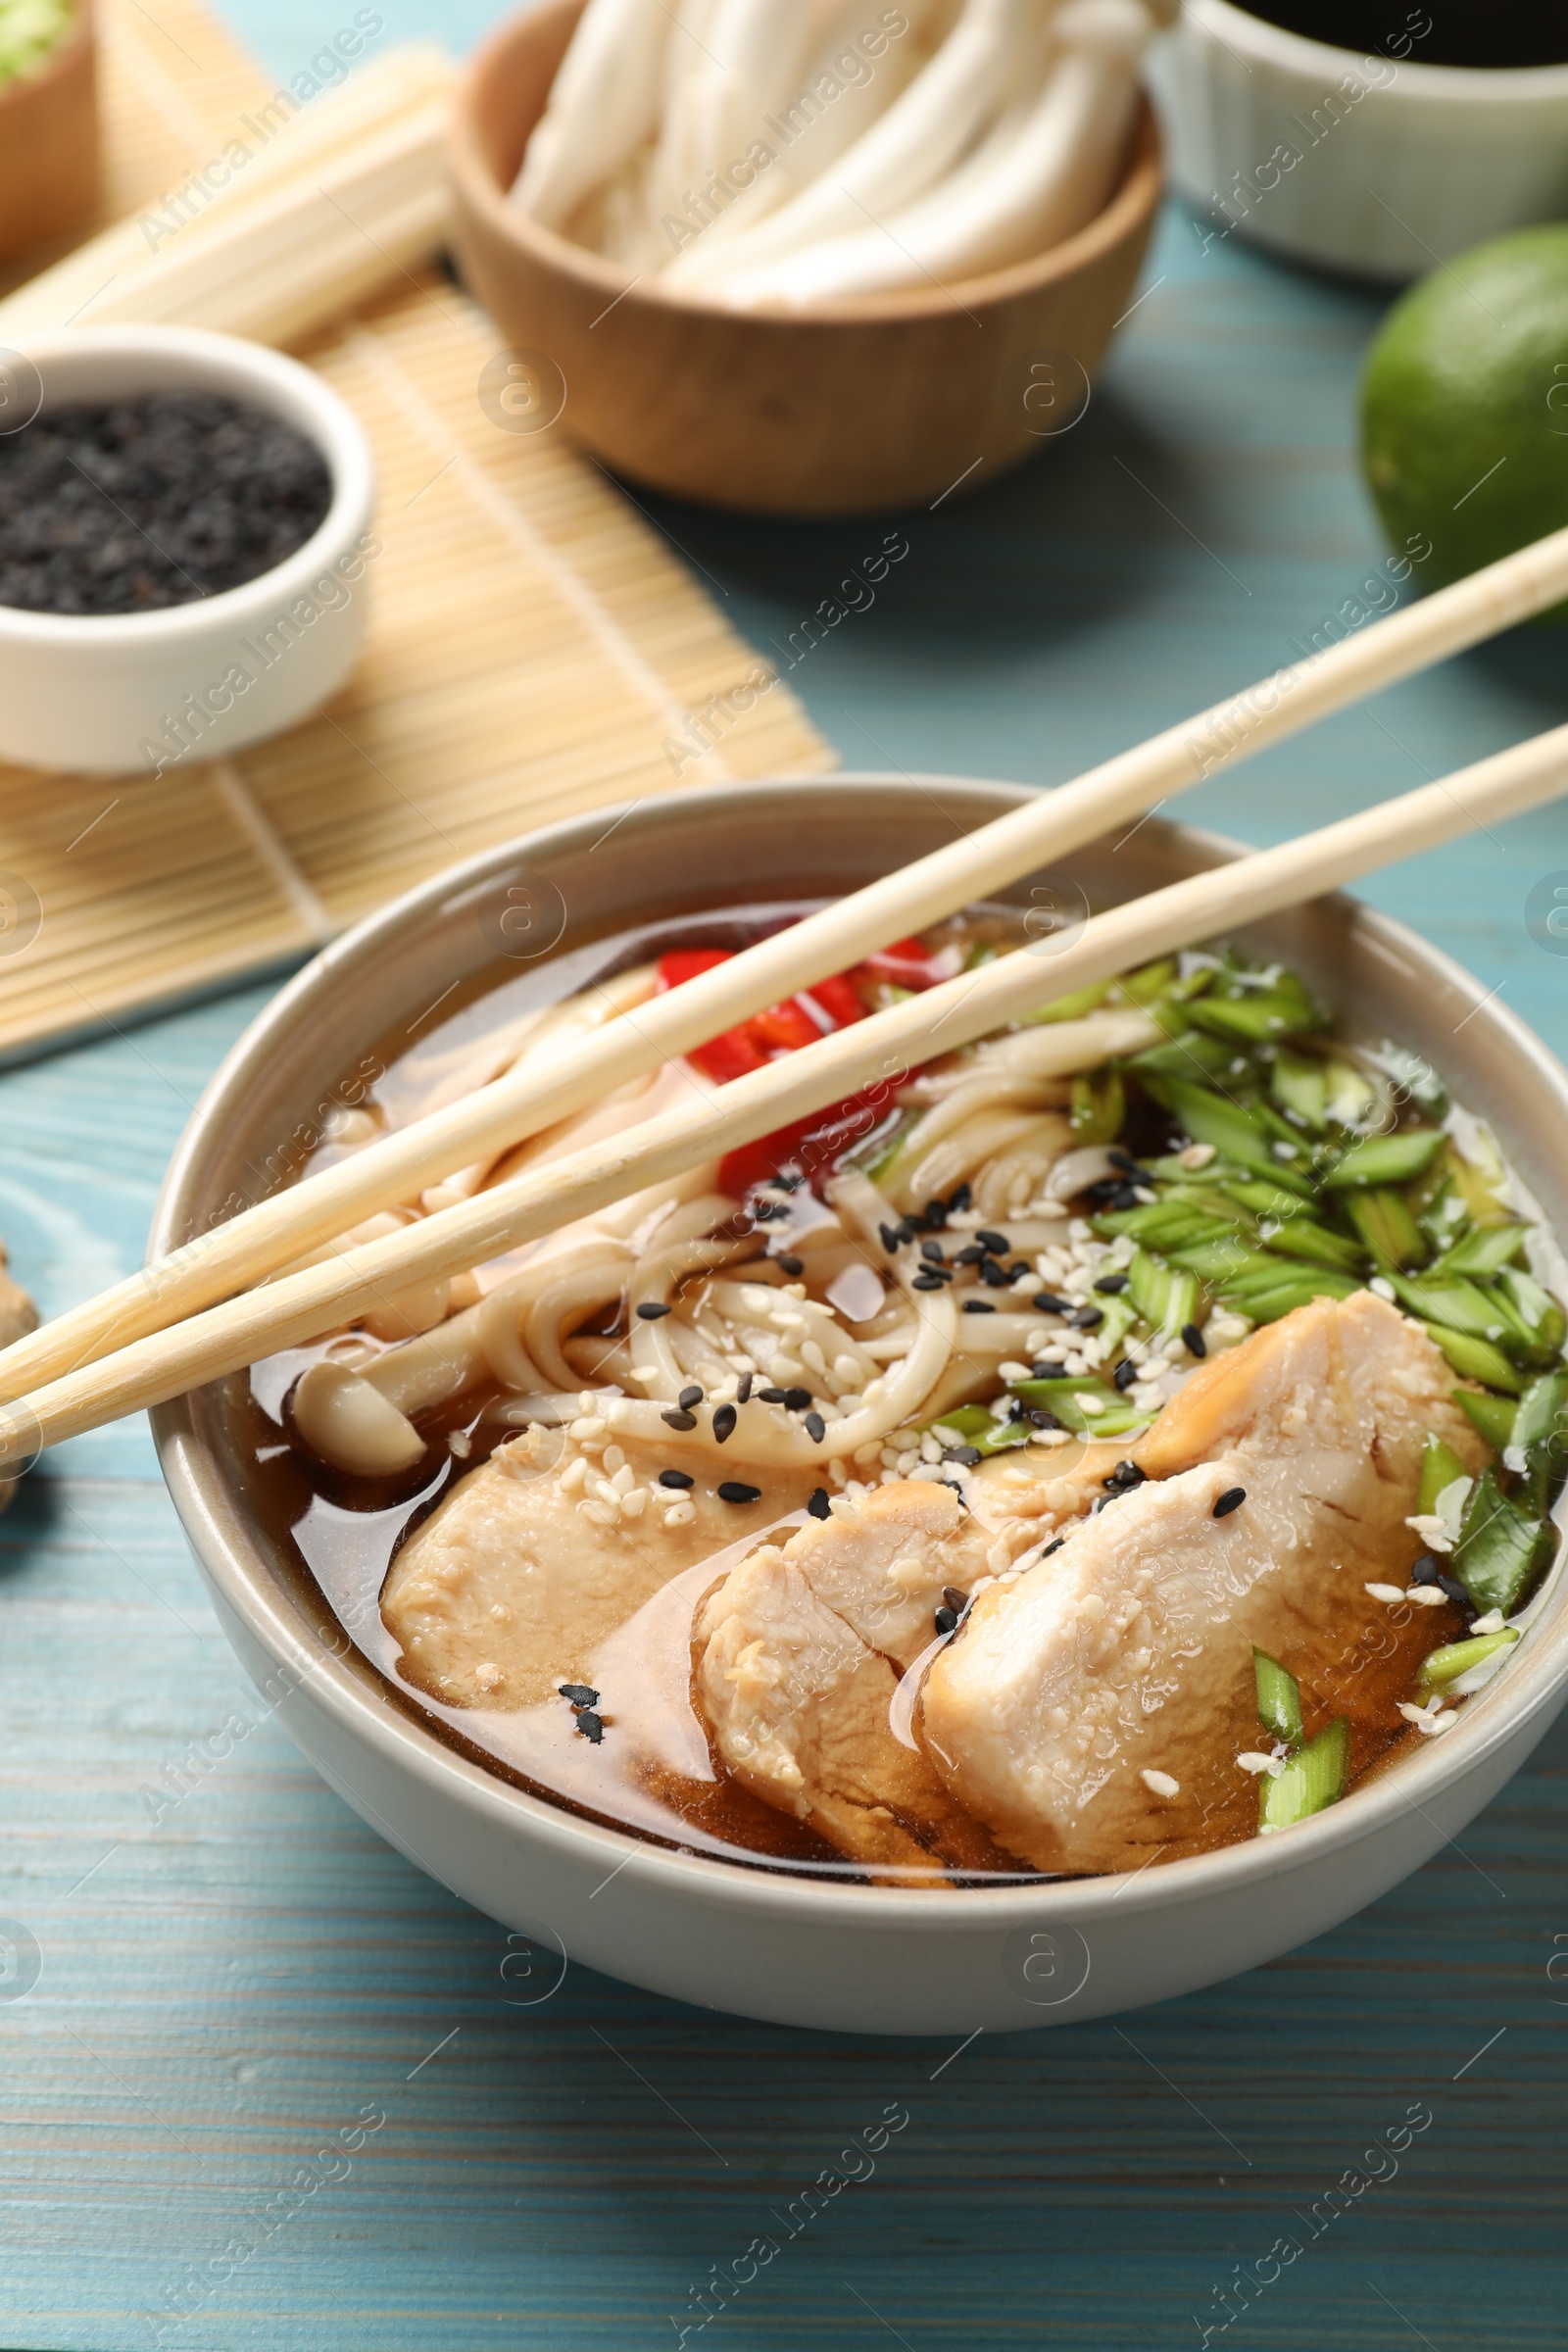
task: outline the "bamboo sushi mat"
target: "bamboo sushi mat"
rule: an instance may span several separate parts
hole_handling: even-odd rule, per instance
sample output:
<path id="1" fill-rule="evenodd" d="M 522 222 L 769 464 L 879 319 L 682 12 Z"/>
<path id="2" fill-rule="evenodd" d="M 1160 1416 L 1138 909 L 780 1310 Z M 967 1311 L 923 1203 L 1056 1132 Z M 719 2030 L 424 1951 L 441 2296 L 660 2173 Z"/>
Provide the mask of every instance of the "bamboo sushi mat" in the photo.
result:
<path id="1" fill-rule="evenodd" d="M 634 506 L 559 433 L 517 437 L 496 429 L 479 410 L 476 378 L 501 342 L 489 319 L 434 269 L 305 344 L 300 353 L 337 388 L 364 424 L 380 465 L 382 555 L 371 568 L 368 639 L 357 673 L 319 717 L 234 757 L 155 778 L 44 774 L 0 763 L 0 888 L 42 907 L 42 924 L 28 949 L 0 962 L 0 1054 L 13 1054 L 294 957 L 445 865 L 544 822 L 694 784 L 833 766 L 835 758 L 782 683 L 729 726 L 721 746 L 677 773 L 664 746 L 697 708 L 740 683 L 756 659 Z M 216 151 L 269 87 L 256 65 L 193 0 L 100 0 L 107 222 L 156 197 Z"/>

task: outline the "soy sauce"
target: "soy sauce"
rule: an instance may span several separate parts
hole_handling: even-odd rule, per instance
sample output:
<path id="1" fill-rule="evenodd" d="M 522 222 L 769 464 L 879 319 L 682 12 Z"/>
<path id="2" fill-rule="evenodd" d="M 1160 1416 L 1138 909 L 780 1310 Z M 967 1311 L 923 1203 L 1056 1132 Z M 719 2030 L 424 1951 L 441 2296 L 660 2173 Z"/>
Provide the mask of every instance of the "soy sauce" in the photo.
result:
<path id="1" fill-rule="evenodd" d="M 1568 31 L 1550 10 L 1508 10 L 1494 0 L 1430 0 L 1429 6 L 1399 11 L 1366 4 L 1366 0 L 1271 0 L 1271 5 L 1248 6 L 1245 13 L 1310 40 L 1367 57 L 1434 66 L 1503 70 L 1554 65 L 1568 61 Z"/>

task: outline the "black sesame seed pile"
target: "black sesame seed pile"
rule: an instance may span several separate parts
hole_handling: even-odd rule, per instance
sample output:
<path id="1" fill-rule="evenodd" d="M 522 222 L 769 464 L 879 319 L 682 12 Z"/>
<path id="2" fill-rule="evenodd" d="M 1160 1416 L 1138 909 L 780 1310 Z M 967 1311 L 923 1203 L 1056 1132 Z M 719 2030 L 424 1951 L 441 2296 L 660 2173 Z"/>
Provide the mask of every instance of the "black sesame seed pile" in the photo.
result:
<path id="1" fill-rule="evenodd" d="M 0 605 L 75 615 L 124 614 L 180 605 L 238 586 L 278 565 L 316 532 L 331 502 L 331 480 L 320 453 L 305 434 L 257 408 L 205 393 L 149 393 L 109 406 L 62 408 L 0 441 Z"/>

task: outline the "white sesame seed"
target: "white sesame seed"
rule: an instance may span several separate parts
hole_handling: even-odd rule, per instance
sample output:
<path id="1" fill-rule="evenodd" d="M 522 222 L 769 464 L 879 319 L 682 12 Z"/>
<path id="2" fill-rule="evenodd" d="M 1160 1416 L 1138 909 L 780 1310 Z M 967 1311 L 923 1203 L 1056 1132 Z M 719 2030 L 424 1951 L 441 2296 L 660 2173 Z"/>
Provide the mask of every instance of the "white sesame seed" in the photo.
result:
<path id="1" fill-rule="evenodd" d="M 1369 1582 L 1363 1587 L 1367 1593 L 1378 1601 L 1391 1604 L 1402 1601 L 1406 1596 L 1403 1589 L 1390 1584 L 1378 1582 Z"/>
<path id="2" fill-rule="evenodd" d="M 1180 1783 L 1166 1772 L 1151 1769 L 1143 1769 L 1139 1777 L 1153 1795 L 1166 1799 L 1174 1798 L 1180 1791 Z"/>

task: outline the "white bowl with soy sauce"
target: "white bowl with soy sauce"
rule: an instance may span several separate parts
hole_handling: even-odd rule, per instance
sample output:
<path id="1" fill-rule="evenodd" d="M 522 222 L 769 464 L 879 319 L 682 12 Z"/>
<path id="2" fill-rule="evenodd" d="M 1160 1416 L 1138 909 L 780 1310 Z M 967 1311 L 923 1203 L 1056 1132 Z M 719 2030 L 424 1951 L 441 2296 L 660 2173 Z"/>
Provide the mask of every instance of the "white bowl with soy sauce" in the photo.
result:
<path id="1" fill-rule="evenodd" d="M 1492 0 L 1449 0 L 1379 10 L 1360 0 L 1261 0 L 1250 9 L 1223 0 L 1185 0 L 1179 26 L 1152 57 L 1150 74 L 1167 133 L 1172 179 L 1197 213 L 1196 231 L 1204 253 L 1233 234 L 1315 267 L 1386 283 L 1404 282 L 1486 238 L 1568 213 L 1568 24 L 1560 11 L 1500 8 Z"/>
<path id="2" fill-rule="evenodd" d="M 1170 1997 L 1256 1966 L 1322 1935 L 1392 1888 L 1464 1829 L 1525 1760 L 1568 1697 L 1568 1611 L 1558 1571 L 1504 1672 L 1466 1702 L 1448 1736 L 1408 1741 L 1326 1809 L 1287 1830 L 1113 1875 L 876 1885 L 853 1868 L 724 1846 L 692 1818 L 655 1834 L 616 1818 L 603 1783 L 532 1779 L 503 1738 L 511 1717 L 428 1705 L 395 1669 L 379 1599 L 399 1544 L 429 1494 L 367 1511 L 280 1486 L 284 1401 L 241 1375 L 158 1408 L 151 1417 L 164 1473 L 222 1629 L 287 1733 L 349 1805 L 421 1870 L 514 1933 L 504 1971 L 510 2003 L 535 2006 L 578 1964 L 697 2005 L 821 2031 L 961 2035 L 1072 2023 Z M 833 775 L 678 794 L 630 808 L 606 835 L 607 811 L 551 827 L 458 865 L 359 925 L 293 979 L 239 1042 L 209 1087 L 172 1161 L 149 1243 L 153 1254 L 178 1249 L 225 1215 L 289 1139 L 348 1100 L 433 1003 L 480 1008 L 505 968 L 508 1013 L 568 994 L 647 927 L 729 920 L 737 909 L 801 906 L 850 891 L 1023 803 L 1024 788 L 956 778 Z M 1337 896 L 1250 927 L 1236 943 L 1245 956 L 1286 963 L 1338 1009 L 1417 1054 L 1492 1131 L 1553 1234 L 1568 1234 L 1568 1072 L 1517 1019 L 1436 949 L 1368 907 Z M 1121 844 L 1092 844 L 1054 876 L 1024 876 L 1004 898 L 1026 910 L 1042 887 L 1111 906 L 1236 856 L 1232 845 L 1153 818 Z M 537 956 L 518 961 L 504 924 L 518 903 L 555 908 Z M 581 1772 L 613 1751 L 582 1742 Z"/>
<path id="3" fill-rule="evenodd" d="M 170 774 L 284 731 L 316 710 L 342 685 L 361 652 L 374 557 L 375 466 L 363 431 L 343 402 L 306 367 L 257 344 L 205 330 L 130 325 L 31 335 L 24 349 L 0 354 L 0 760 L 50 770 Z"/>

